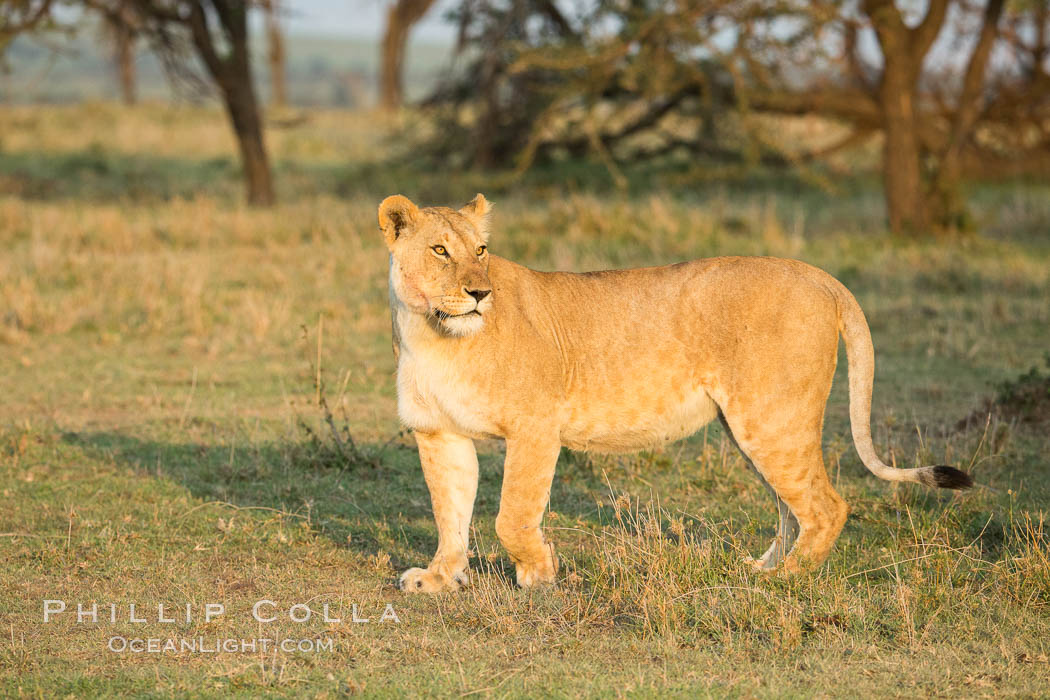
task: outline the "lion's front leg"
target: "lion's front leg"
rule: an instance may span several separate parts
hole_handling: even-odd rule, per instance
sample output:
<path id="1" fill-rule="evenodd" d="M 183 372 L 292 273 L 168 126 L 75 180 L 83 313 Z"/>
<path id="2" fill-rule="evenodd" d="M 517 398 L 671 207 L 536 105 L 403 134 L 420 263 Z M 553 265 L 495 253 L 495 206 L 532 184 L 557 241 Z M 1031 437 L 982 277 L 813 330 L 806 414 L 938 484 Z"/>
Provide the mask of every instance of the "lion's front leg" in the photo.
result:
<path id="1" fill-rule="evenodd" d="M 523 587 L 553 582 L 557 571 L 557 563 L 552 544 L 546 542 L 541 529 L 543 515 L 548 503 L 553 476 L 561 444 L 557 438 L 546 438 L 530 435 L 518 438 L 508 438 L 500 507 L 496 522 L 496 533 L 515 563 L 517 583 Z"/>
<path id="2" fill-rule="evenodd" d="M 463 436 L 445 432 L 431 433 L 415 432 L 423 473 L 430 493 L 438 534 L 438 549 L 427 569 L 413 568 L 405 571 L 400 578 L 399 587 L 405 592 L 416 593 L 455 590 L 467 583 L 469 531 L 478 482 L 478 462 L 473 441 Z"/>

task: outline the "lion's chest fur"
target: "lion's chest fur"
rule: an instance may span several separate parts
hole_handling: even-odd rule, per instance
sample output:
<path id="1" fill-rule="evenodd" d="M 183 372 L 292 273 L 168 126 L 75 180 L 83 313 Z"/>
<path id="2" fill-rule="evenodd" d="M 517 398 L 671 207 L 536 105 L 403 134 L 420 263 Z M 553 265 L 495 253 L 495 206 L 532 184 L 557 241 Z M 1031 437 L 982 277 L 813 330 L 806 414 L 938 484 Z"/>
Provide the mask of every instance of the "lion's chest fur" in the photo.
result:
<path id="1" fill-rule="evenodd" d="M 398 404 L 399 416 L 406 427 L 424 432 L 450 431 L 476 438 L 497 436 L 500 431 L 489 410 L 490 406 L 481 394 L 467 383 L 462 382 L 456 368 L 445 366 L 439 362 L 428 363 L 410 354 L 403 354 L 399 362 L 398 377 Z"/>
<path id="2" fill-rule="evenodd" d="M 501 433 L 494 410 L 493 398 L 482 383 L 476 367 L 471 365 L 469 357 L 449 349 L 453 343 L 442 342 L 434 345 L 421 342 L 412 342 L 412 334 L 429 332 L 429 329 L 412 328 L 415 319 L 402 319 L 402 336 L 404 341 L 400 348 L 397 373 L 398 414 L 406 427 L 423 432 L 450 431 L 476 438 L 497 436 Z"/>

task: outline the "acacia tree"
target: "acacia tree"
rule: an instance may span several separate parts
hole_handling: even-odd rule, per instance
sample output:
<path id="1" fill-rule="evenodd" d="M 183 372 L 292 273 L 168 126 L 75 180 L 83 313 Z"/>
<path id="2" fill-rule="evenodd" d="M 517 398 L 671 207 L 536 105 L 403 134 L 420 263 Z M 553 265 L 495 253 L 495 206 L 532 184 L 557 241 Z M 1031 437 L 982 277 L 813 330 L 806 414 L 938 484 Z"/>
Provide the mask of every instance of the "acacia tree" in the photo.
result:
<path id="1" fill-rule="evenodd" d="M 922 230 L 928 223 L 923 202 L 918 125 L 919 82 L 926 56 L 940 31 L 947 15 L 949 0 L 931 0 L 925 16 L 915 27 L 908 27 L 892 0 L 863 0 L 863 9 L 874 29 L 883 58 L 882 75 L 870 91 L 878 103 L 884 134 L 883 162 L 884 186 L 891 228 L 895 230 Z M 993 32 L 1003 5 L 1003 0 L 990 0 L 990 25 Z M 857 73 L 856 78 L 862 79 L 863 75 Z"/>
<path id="2" fill-rule="evenodd" d="M 133 105 L 137 100 L 136 90 L 135 45 L 139 29 L 137 16 L 130 0 L 116 0 L 112 2 L 97 2 L 89 0 L 89 5 L 98 11 L 103 21 L 103 33 L 112 45 L 114 61 L 118 76 L 123 103 Z"/>
<path id="3" fill-rule="evenodd" d="M 280 18 L 281 9 L 279 0 L 263 0 L 263 6 L 266 22 L 267 46 L 267 56 L 271 90 L 271 102 L 274 106 L 283 107 L 288 105 L 287 90 L 286 55 L 283 33 Z"/>
<path id="4" fill-rule="evenodd" d="M 403 63 L 407 42 L 411 29 L 425 14 L 433 4 L 434 0 L 394 0 L 388 12 L 386 25 L 381 46 L 380 91 L 380 104 L 384 109 L 393 110 L 401 106 L 403 99 Z"/>
<path id="5" fill-rule="evenodd" d="M 791 113 L 818 113 L 851 122 L 857 135 L 879 130 L 883 135 L 883 181 L 890 227 L 897 232 L 918 233 L 958 226 L 966 214 L 957 193 L 965 151 L 980 158 L 982 146 L 976 132 L 979 123 L 993 121 L 988 111 L 995 93 L 1010 84 L 1027 89 L 1033 86 L 1031 76 L 1023 77 L 1002 70 L 995 74 L 989 71 L 994 48 L 998 47 L 1004 60 L 1011 58 L 1004 19 L 1005 0 L 985 0 L 983 6 L 961 0 L 930 0 L 922 16 L 910 19 L 892 0 L 863 0 L 853 8 L 839 2 L 815 0 L 802 15 L 801 31 L 814 39 L 837 41 L 839 51 L 830 57 L 829 71 L 808 95 L 806 90 L 785 91 L 767 83 L 755 91 L 755 104 L 760 108 Z M 1014 8 L 1009 21 L 1045 24 L 1046 0 Z M 866 53 L 861 39 L 865 31 L 876 40 L 878 55 Z M 1035 90 L 1027 107 L 1045 110 L 1050 104 Z M 946 49 L 941 58 L 931 55 L 939 40 Z M 799 54 L 809 60 L 824 48 Z M 1020 110 L 1010 116 L 1010 120 L 1023 118 Z M 775 51 L 778 60 L 785 60 L 784 51 Z"/>
<path id="6" fill-rule="evenodd" d="M 1 0 L 0 5 L 0 51 L 15 35 L 55 27 L 53 11 L 57 4 L 111 14 L 119 14 L 123 6 L 134 13 L 136 26 L 162 59 L 171 76 L 197 79 L 192 64 L 193 58 L 199 59 L 219 92 L 239 147 L 249 203 L 258 206 L 270 206 L 275 200 L 271 171 L 263 136 L 261 116 L 252 78 L 249 44 L 248 15 L 253 6 L 252 0 Z"/>
<path id="7" fill-rule="evenodd" d="M 171 75 L 187 75 L 190 56 L 198 58 L 220 94 L 239 147 L 249 203 L 258 207 L 274 204 L 275 198 L 269 161 L 265 146 L 260 111 L 252 77 L 247 16 L 253 4 L 248 0 L 130 0 L 141 20 L 142 32 L 163 59 Z"/>
<path id="8" fill-rule="evenodd" d="M 137 24 L 130 0 L 0 0 L 0 53 L 10 40 L 21 33 L 45 32 L 49 30 L 61 29 L 72 34 L 75 25 L 68 21 L 63 25 L 57 22 L 52 12 L 55 7 L 60 6 L 70 10 L 76 8 L 89 10 L 101 16 L 103 34 L 108 42 L 113 44 L 114 54 L 124 100 L 128 104 L 135 102 L 134 44 Z"/>
<path id="9" fill-rule="evenodd" d="M 467 70 L 452 78 L 430 101 L 447 120 L 437 132 L 438 148 L 476 165 L 527 164 L 555 153 L 595 152 L 612 169 L 641 158 L 706 155 L 787 164 L 800 158 L 777 153 L 739 117 L 748 113 L 817 114 L 851 125 L 851 133 L 835 145 L 800 156 L 804 160 L 856 145 L 874 133 L 883 133 L 883 172 L 889 225 L 896 231 L 919 234 L 958 226 L 966 219 L 957 185 L 964 174 L 1000 167 L 1046 167 L 1050 153 L 1049 0 L 933 0 L 905 11 L 890 0 L 598 0 L 570 18 L 548 0 L 465 0 L 460 10 L 461 36 L 474 58 Z"/>
<path id="10" fill-rule="evenodd" d="M 4 51 L 11 40 L 21 34 L 53 27 L 51 11 L 56 4 L 56 0 L 3 0 L 0 4 L 0 52 Z"/>

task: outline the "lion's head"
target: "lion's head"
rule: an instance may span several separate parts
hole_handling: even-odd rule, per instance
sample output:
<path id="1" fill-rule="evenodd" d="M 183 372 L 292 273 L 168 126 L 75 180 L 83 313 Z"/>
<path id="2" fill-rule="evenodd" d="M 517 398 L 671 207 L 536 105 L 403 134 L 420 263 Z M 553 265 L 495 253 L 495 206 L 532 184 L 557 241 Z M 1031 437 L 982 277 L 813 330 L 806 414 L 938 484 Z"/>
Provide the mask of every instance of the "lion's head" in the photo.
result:
<path id="1" fill-rule="evenodd" d="M 381 203 L 378 212 L 379 224 L 391 255 L 390 285 L 398 301 L 412 312 L 427 315 L 443 331 L 460 337 L 476 333 L 483 327 L 485 314 L 492 308 L 492 287 L 488 277 L 487 218 L 491 204 L 479 193 L 469 204 L 457 211 L 446 207 L 420 208 L 402 195 L 389 196 Z"/>

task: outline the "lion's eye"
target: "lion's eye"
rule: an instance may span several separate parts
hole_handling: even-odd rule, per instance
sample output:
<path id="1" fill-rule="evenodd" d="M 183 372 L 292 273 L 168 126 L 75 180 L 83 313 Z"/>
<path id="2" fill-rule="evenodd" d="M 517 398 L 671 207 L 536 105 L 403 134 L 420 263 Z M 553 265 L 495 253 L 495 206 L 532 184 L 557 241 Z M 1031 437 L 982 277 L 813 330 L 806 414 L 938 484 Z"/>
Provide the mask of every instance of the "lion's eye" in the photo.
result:
<path id="1" fill-rule="evenodd" d="M 480 257 L 481 256 L 486 252 L 487 248 L 485 245 L 482 245 L 477 247 L 476 251 L 476 255 Z"/>
<path id="2" fill-rule="evenodd" d="M 431 248 L 437 255 L 445 257 L 448 255 L 447 250 L 444 246 L 436 245 Z"/>

